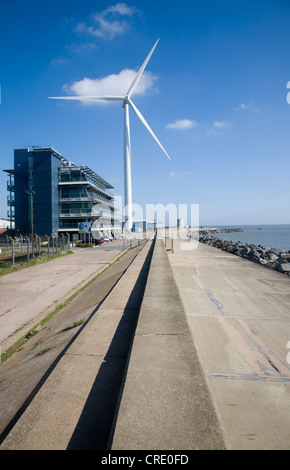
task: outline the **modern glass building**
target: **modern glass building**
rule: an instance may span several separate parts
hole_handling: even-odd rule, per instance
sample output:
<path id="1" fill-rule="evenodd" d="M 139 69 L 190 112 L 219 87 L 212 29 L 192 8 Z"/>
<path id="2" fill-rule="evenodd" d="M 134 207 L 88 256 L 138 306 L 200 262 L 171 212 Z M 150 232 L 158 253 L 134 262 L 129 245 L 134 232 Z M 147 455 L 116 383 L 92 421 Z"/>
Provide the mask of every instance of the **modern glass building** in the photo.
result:
<path id="1" fill-rule="evenodd" d="M 8 173 L 9 177 L 7 184 L 9 209 L 8 214 L 11 224 L 15 222 L 15 234 L 29 234 L 34 233 L 40 236 L 59 233 L 69 233 L 74 240 L 84 237 L 83 233 L 90 234 L 90 226 L 98 227 L 100 237 L 106 229 L 105 235 L 110 236 L 119 230 L 114 213 L 114 197 L 111 191 L 114 187 L 87 166 L 78 166 L 64 157 L 51 147 L 34 147 L 14 150 L 14 169 L 4 171 Z"/>

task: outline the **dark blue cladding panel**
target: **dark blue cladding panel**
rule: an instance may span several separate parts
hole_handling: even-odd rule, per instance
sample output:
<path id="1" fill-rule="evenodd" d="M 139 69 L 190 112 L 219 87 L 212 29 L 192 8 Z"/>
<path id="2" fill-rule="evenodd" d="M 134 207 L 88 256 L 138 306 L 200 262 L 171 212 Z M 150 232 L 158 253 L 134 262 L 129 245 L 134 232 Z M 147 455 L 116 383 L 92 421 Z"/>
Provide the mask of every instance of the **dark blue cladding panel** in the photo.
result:
<path id="1" fill-rule="evenodd" d="M 36 192 L 33 198 L 33 223 L 34 233 L 40 235 L 53 233 L 58 231 L 59 225 L 59 206 L 58 183 L 58 169 L 61 165 L 61 157 L 50 150 L 36 150 L 20 149 L 14 151 L 15 189 L 15 225 L 16 231 L 23 234 L 27 234 L 31 232 L 31 215 L 30 198 L 26 192 L 27 190 Z"/>
<path id="2" fill-rule="evenodd" d="M 50 234 L 58 231 L 59 225 L 59 212 L 58 208 L 59 204 L 58 193 L 58 169 L 61 165 L 61 161 L 60 157 L 50 151 L 36 151 L 34 157 L 33 183 L 35 194 L 34 200 L 35 226 L 35 233 L 42 235 L 43 234 Z"/>
<path id="3" fill-rule="evenodd" d="M 15 230 L 20 233 L 29 233 L 29 197 L 26 192 L 28 188 L 28 149 L 16 149 L 14 152 L 15 190 Z"/>

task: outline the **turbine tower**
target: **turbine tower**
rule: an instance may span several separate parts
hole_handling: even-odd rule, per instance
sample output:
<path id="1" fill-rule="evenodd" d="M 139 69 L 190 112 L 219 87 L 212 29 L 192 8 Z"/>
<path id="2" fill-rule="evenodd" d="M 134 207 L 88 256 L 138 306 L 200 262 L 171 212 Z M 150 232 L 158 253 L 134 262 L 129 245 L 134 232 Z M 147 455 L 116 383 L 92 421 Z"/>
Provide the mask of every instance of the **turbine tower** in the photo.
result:
<path id="1" fill-rule="evenodd" d="M 124 110 L 124 190 L 125 208 L 124 206 L 125 223 L 124 228 L 131 231 L 132 225 L 132 192 L 131 169 L 131 152 L 130 135 L 129 112 L 129 105 L 158 144 L 170 161 L 169 156 L 148 124 L 145 119 L 132 101 L 131 97 L 139 82 L 148 62 L 152 55 L 156 47 L 159 40 L 158 39 L 151 50 L 135 77 L 128 90 L 125 96 L 88 96 L 54 97 L 50 97 L 50 99 L 75 100 L 88 101 L 122 101 Z"/>

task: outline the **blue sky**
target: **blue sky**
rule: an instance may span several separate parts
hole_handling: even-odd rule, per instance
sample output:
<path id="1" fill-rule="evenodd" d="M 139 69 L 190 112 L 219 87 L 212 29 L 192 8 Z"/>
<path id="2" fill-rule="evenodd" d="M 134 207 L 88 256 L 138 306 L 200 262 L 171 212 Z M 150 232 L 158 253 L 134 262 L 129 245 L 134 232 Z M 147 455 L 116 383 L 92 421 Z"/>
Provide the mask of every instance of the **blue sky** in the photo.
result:
<path id="1" fill-rule="evenodd" d="M 136 116 L 130 113 L 132 157 L 133 202 L 144 206 L 148 204 L 199 204 L 200 225 L 290 223 L 289 165 L 290 149 L 290 105 L 287 101 L 287 84 L 290 80 L 290 0 L 219 0 L 189 1 L 153 0 L 117 2 L 110 0 L 60 0 L 56 1 L 22 0 L 14 1 L 0 0 L 1 65 L 0 145 L 1 169 L 13 168 L 13 149 L 36 145 L 50 145 L 76 164 L 86 164 L 113 185 L 115 195 L 123 195 L 123 111 L 121 103 L 85 105 L 81 102 L 48 100 L 48 96 L 99 93 L 118 94 L 120 90 L 126 92 L 128 84 L 159 37 L 159 42 L 147 66 L 144 79 L 133 96 L 133 100 L 171 157 L 169 161 Z M 6 173 L 0 172 L 0 216 L 6 216 Z"/>

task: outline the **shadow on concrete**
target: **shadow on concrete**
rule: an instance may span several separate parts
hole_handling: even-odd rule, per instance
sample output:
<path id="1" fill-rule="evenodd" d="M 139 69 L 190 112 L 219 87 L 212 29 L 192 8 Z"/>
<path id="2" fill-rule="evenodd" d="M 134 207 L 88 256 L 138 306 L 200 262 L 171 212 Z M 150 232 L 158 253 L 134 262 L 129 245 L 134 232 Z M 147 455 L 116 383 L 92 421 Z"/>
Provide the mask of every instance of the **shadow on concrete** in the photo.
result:
<path id="1" fill-rule="evenodd" d="M 102 364 L 99 370 L 77 425 L 67 447 L 67 450 L 107 450 L 109 444 L 111 432 L 114 425 L 114 419 L 118 412 L 119 402 L 134 335 L 136 328 L 146 284 L 154 247 L 154 242 L 153 242 L 141 270 L 127 303 L 123 314 Z"/>

